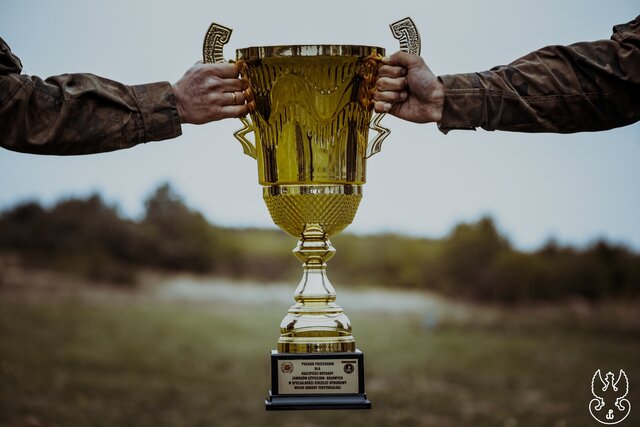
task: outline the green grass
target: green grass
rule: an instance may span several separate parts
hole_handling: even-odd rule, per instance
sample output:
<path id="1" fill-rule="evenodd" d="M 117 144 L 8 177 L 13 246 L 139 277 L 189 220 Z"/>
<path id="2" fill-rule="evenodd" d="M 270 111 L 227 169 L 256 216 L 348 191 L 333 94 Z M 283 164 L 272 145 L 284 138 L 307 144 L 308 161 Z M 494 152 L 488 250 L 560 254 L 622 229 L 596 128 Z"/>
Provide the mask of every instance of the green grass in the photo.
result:
<path id="1" fill-rule="evenodd" d="M 365 352 L 367 392 L 374 405 L 371 411 L 313 411 L 266 413 L 263 402 L 269 387 L 268 353 L 277 340 L 277 328 L 288 302 L 275 309 L 241 306 L 163 302 L 143 297 L 46 299 L 35 302 L 13 298 L 3 302 L 0 294 L 0 426 L 209 426 L 411 426 L 597 426 L 588 413 L 591 377 L 597 368 L 614 370 L 625 369 L 631 381 L 630 401 L 637 406 L 622 426 L 640 425 L 640 405 L 635 404 L 640 393 L 640 335 L 637 329 L 603 324 L 598 316 L 580 324 L 570 321 L 535 321 L 518 314 L 501 316 L 502 322 L 445 324 L 434 330 L 426 329 L 418 316 L 351 314 L 358 346 Z"/>

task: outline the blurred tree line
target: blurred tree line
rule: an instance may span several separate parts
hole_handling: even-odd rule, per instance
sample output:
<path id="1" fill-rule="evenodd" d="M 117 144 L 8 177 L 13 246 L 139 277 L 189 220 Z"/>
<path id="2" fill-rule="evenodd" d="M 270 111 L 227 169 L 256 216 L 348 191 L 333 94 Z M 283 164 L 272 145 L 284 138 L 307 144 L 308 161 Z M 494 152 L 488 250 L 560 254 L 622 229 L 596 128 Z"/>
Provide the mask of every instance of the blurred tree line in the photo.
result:
<path id="1" fill-rule="evenodd" d="M 227 229 L 210 224 L 202 214 L 189 208 L 168 184 L 163 184 L 145 201 L 145 216 L 139 222 L 123 218 L 116 207 L 107 205 L 99 195 L 62 200 L 49 209 L 36 202 L 22 203 L 0 213 L 0 252 L 18 256 L 26 267 L 49 268 L 84 276 L 92 280 L 127 285 L 135 284 L 137 272 L 146 269 L 203 273 L 243 279 L 298 281 L 300 276 L 300 264 L 290 253 L 296 242 L 280 230 L 244 229 Z M 540 300 L 559 300 L 575 296 L 592 299 L 637 297 L 640 293 L 640 255 L 622 246 L 599 241 L 584 249 L 562 246 L 552 241 L 533 253 L 515 250 L 488 217 L 474 223 L 457 225 L 446 238 L 436 240 L 395 235 L 358 236 L 343 234 L 333 238 L 339 254 L 331 260 L 329 274 L 336 283 L 372 284 L 394 287 L 424 289 L 466 299 L 517 302 Z"/>

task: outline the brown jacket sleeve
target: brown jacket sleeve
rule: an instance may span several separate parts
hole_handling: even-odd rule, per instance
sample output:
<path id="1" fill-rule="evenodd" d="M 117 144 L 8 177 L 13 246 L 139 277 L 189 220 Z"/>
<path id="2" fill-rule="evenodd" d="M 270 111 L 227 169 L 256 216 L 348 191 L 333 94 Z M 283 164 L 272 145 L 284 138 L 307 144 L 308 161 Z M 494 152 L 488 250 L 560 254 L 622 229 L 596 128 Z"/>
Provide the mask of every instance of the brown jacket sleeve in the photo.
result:
<path id="1" fill-rule="evenodd" d="M 182 133 L 174 95 L 169 82 L 163 82 L 134 86 L 128 86 L 90 74 L 66 74 L 45 79 L 20 74 L 23 67 L 19 59 L 13 55 L 5 42 L 0 37 L 0 146 L 12 150 L 26 153 L 68 155 L 96 153 L 128 148 L 140 143 L 176 137 Z"/>
<path id="2" fill-rule="evenodd" d="M 485 72 L 440 76 L 445 88 L 445 101 L 442 120 L 439 126 L 443 132 L 453 129 L 472 129 L 479 127 L 488 130 L 500 130 L 530 132 L 548 132 L 569 133 L 573 132 L 603 130 L 630 124 L 640 120 L 640 16 L 629 23 L 615 26 L 610 40 L 577 43 L 569 46 L 549 46 L 531 53 L 505 66 L 499 66 Z"/>

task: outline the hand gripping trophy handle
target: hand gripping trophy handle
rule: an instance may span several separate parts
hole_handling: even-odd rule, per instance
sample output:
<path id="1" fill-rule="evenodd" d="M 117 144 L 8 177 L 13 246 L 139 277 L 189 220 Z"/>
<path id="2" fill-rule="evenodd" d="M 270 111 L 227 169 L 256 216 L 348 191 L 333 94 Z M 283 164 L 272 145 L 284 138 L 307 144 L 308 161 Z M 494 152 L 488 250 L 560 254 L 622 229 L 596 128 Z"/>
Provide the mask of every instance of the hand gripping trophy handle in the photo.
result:
<path id="1" fill-rule="evenodd" d="M 206 33 L 203 48 L 203 59 L 205 63 L 218 63 L 225 62 L 223 47 L 230 39 L 232 29 L 213 22 Z M 420 55 L 421 47 L 421 41 L 417 28 L 411 18 L 407 17 L 390 25 L 393 36 L 400 42 L 400 50 L 416 55 Z M 383 142 L 390 133 L 388 128 L 383 127 L 380 123 L 386 114 L 375 113 L 370 123 L 370 129 L 379 133 L 368 145 L 365 157 L 369 158 L 381 150 Z M 234 136 L 242 146 L 245 154 L 255 159 L 257 155 L 255 145 L 245 136 L 254 130 L 254 128 L 250 118 L 245 116 L 240 119 L 244 127 L 235 132 Z"/>
<path id="2" fill-rule="evenodd" d="M 203 63 L 222 63 L 226 61 L 223 54 L 223 47 L 230 39 L 232 29 L 213 22 L 207 31 L 203 45 Z M 243 124 L 243 128 L 235 132 L 234 136 L 241 144 L 245 154 L 255 159 L 257 155 L 255 145 L 245 136 L 254 130 L 253 125 L 247 116 L 239 118 Z M 246 95 L 250 89 L 247 89 Z"/>
<path id="3" fill-rule="evenodd" d="M 393 35 L 400 43 L 400 50 L 415 55 L 420 55 L 421 49 L 421 41 L 417 28 L 411 18 L 408 17 L 389 25 Z M 380 123 L 386 114 L 384 113 L 375 113 L 370 123 L 370 129 L 378 132 L 378 134 L 371 143 L 368 144 L 366 158 L 369 158 L 381 150 L 383 142 L 390 133 L 389 129 L 382 126 Z"/>

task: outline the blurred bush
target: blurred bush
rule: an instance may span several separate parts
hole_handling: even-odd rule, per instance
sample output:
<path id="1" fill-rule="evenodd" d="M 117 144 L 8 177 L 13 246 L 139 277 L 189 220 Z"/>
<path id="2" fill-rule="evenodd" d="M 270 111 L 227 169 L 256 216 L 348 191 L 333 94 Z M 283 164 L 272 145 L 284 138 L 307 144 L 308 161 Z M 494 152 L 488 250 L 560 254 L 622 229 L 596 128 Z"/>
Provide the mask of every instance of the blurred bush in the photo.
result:
<path id="1" fill-rule="evenodd" d="M 169 184 L 162 184 L 145 201 L 145 216 L 138 222 L 121 217 L 116 206 L 108 206 L 98 194 L 82 199 L 65 199 L 48 209 L 35 202 L 22 203 L 0 213 L 0 252 L 18 256 L 26 266 L 55 269 L 84 276 L 94 281 L 128 285 L 135 284 L 136 272 L 146 268 L 220 275 L 225 277 L 271 281 L 281 280 L 298 281 L 301 267 L 290 252 L 297 242 L 279 230 L 231 229 L 211 225 L 202 214 L 189 208 Z M 539 250 L 532 252 L 517 251 L 500 232 L 488 216 L 475 223 L 457 225 L 446 238 L 437 240 L 393 235 L 360 236 L 341 234 L 333 240 L 339 254 L 331 261 L 330 276 L 337 282 L 430 290 L 460 298 L 514 303 L 541 300 L 559 300 L 578 296 L 590 299 L 615 298 L 634 298 L 640 296 L 640 255 L 622 246 L 599 241 L 584 249 L 561 246 L 552 240 Z"/>

